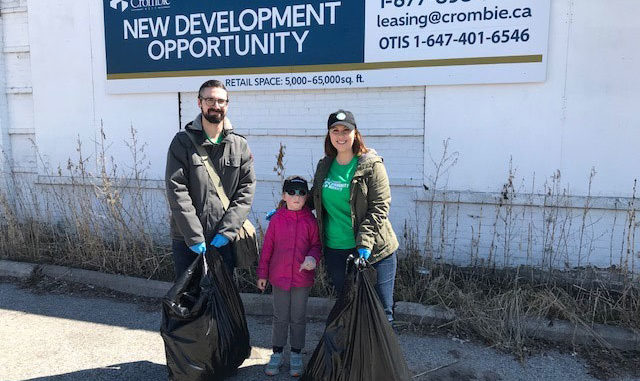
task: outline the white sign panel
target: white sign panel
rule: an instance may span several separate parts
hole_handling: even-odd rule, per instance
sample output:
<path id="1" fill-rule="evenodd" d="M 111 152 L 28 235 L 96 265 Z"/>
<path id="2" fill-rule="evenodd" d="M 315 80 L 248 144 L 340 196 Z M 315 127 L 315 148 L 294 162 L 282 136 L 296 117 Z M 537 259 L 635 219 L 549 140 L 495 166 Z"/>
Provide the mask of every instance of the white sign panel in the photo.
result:
<path id="1" fill-rule="evenodd" d="M 164 2 L 158 7 L 123 7 L 124 1 L 113 7 L 113 1 L 104 0 L 108 90 L 113 93 L 180 91 L 191 91 L 208 78 L 221 79 L 230 90 L 265 90 L 488 83 L 536 82 L 545 80 L 550 9 L 550 0 L 365 0 L 296 3 L 269 1 L 257 3 L 226 0 L 202 3 L 198 1 Z"/>

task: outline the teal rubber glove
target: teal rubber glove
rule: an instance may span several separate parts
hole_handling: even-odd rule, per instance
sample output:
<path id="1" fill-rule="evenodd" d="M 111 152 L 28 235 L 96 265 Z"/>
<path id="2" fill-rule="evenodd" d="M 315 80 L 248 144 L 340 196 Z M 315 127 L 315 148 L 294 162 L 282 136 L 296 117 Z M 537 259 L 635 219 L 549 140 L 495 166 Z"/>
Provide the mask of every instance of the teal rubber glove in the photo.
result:
<path id="1" fill-rule="evenodd" d="M 230 240 L 221 234 L 216 234 L 211 242 L 211 245 L 217 248 L 219 248 L 228 244 Z"/>
<path id="2" fill-rule="evenodd" d="M 277 209 L 273 209 L 267 213 L 265 217 L 266 220 L 269 221 L 270 221 L 270 220 L 275 213 L 276 213 Z"/>
<path id="3" fill-rule="evenodd" d="M 360 257 L 364 259 L 367 261 L 371 254 L 371 250 L 367 248 L 363 247 L 361 247 L 357 249 L 359 256 Z"/>
<path id="4" fill-rule="evenodd" d="M 192 251 L 198 254 L 204 254 L 206 251 L 206 246 L 204 242 L 203 242 L 196 244 L 189 247 L 191 251 Z"/>

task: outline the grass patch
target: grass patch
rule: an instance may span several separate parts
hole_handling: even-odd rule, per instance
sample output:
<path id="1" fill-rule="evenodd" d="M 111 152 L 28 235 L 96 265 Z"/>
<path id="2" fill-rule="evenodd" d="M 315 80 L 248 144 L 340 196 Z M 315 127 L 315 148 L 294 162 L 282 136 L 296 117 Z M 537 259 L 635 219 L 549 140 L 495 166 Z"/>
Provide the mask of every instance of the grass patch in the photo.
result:
<path id="1" fill-rule="evenodd" d="M 588 329 L 594 324 L 608 324 L 640 330 L 640 290 L 632 277 L 626 277 L 612 269 L 578 269 L 570 272 L 560 271 L 548 272 L 528 267 L 502 269 L 479 267 L 460 267 L 444 264 L 429 264 L 422 256 L 411 254 L 400 260 L 396 282 L 396 298 L 428 305 L 438 305 L 455 311 L 456 319 L 447 327 L 459 334 L 471 334 L 482 339 L 491 346 L 513 352 L 520 357 L 524 356 L 535 340 L 526 333 L 525 318 L 541 318 L 566 320 Z M 599 342 L 605 349 L 608 344 Z"/>

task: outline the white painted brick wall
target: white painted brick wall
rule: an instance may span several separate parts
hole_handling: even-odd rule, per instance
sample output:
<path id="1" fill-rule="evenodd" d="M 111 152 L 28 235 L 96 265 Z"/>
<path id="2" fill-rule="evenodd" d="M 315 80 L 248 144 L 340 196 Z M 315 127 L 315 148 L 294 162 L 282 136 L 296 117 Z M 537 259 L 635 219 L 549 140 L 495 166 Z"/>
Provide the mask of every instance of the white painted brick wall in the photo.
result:
<path id="1" fill-rule="evenodd" d="M 398 134 L 394 130 L 401 129 L 407 134 L 422 136 L 424 123 L 424 87 L 411 87 L 406 88 L 350 89 L 328 90 L 238 92 L 230 94 L 229 115 L 241 133 L 248 135 L 268 134 L 272 135 L 292 133 L 298 135 L 324 136 L 326 132 L 326 119 L 331 112 L 341 108 L 350 110 L 354 113 L 358 126 L 365 136 Z M 183 121 L 188 120 L 198 112 L 195 101 L 197 93 L 182 93 L 183 105 L 182 109 Z"/>
<path id="2" fill-rule="evenodd" d="M 29 46 L 28 19 L 28 13 L 23 9 L 17 9 L 5 8 L 3 5 L 2 10 L 2 15 L 4 22 L 4 37 L 5 49 L 12 49 L 18 47 Z"/>
<path id="3" fill-rule="evenodd" d="M 504 207 L 497 215 L 496 206 L 471 204 L 447 204 L 444 234 L 441 228 L 441 203 L 435 207 L 433 238 L 433 258 L 446 258 L 447 261 L 466 265 L 481 260 L 488 261 L 491 254 L 493 263 L 499 265 L 521 265 L 548 266 L 550 262 L 557 268 L 591 265 L 602 267 L 619 266 L 627 260 L 632 261 L 635 255 L 635 268 L 638 268 L 637 254 L 633 251 L 627 257 L 626 244 L 627 232 L 625 228 L 627 221 L 625 212 L 614 213 L 607 210 L 590 210 L 583 225 L 581 209 L 560 209 L 554 224 L 549 220 L 553 214 L 553 208 L 547 209 L 545 215 L 541 207 L 515 207 L 513 219 L 505 226 L 505 211 Z M 421 245 L 426 242 L 425 234 L 428 217 L 429 203 L 419 203 L 415 206 L 419 222 L 415 225 L 420 231 Z M 440 248 L 440 240 L 444 236 L 445 246 Z"/>
<path id="4" fill-rule="evenodd" d="M 22 1 L 26 6 L 26 0 L 0 0 L 0 9 L 8 9 L 17 7 L 21 6 Z"/>
<path id="5" fill-rule="evenodd" d="M 31 173 L 35 171 L 37 164 L 37 156 L 35 147 L 33 142 L 33 134 L 10 134 L 10 142 L 12 149 L 12 153 L 13 167 L 16 172 Z"/>
<path id="6" fill-rule="evenodd" d="M 6 144 L 10 147 L 10 158 L 16 171 L 26 173 L 31 173 L 37 170 L 37 156 L 34 144 L 35 138 L 35 132 L 33 118 L 34 109 L 32 91 L 31 62 L 29 48 L 28 17 L 26 0 L 22 1 L 9 1 L 5 0 L 0 3 L 3 20 L 3 44 L 2 51 L 6 78 L 5 85 L 6 89 L 7 119 L 6 133 L 8 137 Z"/>
<path id="7" fill-rule="evenodd" d="M 5 60 L 7 80 L 6 85 L 8 89 L 20 89 L 31 88 L 32 85 L 31 80 L 31 69 L 30 56 L 28 52 L 22 52 L 16 53 L 10 52 L 5 54 Z"/>
<path id="8" fill-rule="evenodd" d="M 0 16 L 0 186 L 5 187 L 5 176 L 10 170 L 10 163 L 6 160 L 7 156 L 11 156 L 10 148 L 8 145 L 9 138 L 8 131 L 9 126 L 8 115 L 8 109 L 6 93 L 6 76 L 4 50 L 4 19 Z"/>
<path id="9" fill-rule="evenodd" d="M 27 93 L 9 93 L 7 96 L 8 104 L 9 126 L 9 132 L 30 133 L 34 134 L 33 113 L 33 100 L 31 94 Z"/>

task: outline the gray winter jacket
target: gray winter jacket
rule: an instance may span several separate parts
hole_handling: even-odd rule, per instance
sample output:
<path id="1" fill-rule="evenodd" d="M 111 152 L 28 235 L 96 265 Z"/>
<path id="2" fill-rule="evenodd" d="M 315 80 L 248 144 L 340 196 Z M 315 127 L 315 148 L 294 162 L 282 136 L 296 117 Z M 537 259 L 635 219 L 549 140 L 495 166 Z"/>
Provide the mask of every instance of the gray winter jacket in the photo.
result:
<path id="1" fill-rule="evenodd" d="M 166 190 L 171 216 L 171 230 L 172 238 L 182 240 L 189 246 L 202 242 L 209 243 L 215 234 L 220 233 L 230 240 L 234 240 L 240 227 L 248 215 L 254 197 L 256 182 L 253 166 L 253 158 L 245 138 L 234 133 L 230 122 L 225 118 L 222 143 L 216 145 L 209 142 L 203 132 L 200 113 L 194 120 L 185 126 L 185 131 L 178 132 L 173 139 L 168 150 L 165 178 Z M 229 209 L 225 212 L 201 158 L 198 154 L 186 131 L 190 131 L 207 152 L 213 163 L 214 167 L 222 182 L 223 187 L 230 201 Z"/>

